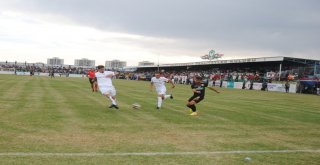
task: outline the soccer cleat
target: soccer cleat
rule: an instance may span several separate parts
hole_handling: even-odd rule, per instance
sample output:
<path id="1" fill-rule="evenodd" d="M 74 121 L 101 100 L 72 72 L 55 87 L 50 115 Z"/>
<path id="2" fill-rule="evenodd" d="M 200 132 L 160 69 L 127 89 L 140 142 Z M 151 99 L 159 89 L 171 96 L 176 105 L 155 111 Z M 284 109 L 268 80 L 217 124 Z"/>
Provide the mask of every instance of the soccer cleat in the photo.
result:
<path id="1" fill-rule="evenodd" d="M 170 96 L 170 99 L 173 99 L 172 93 Z"/>
<path id="2" fill-rule="evenodd" d="M 118 109 L 120 108 L 116 105 L 113 104 L 108 107 L 110 108 L 114 108 Z"/>
<path id="3" fill-rule="evenodd" d="M 189 115 L 194 116 L 198 115 L 197 114 L 197 112 L 193 112 Z"/>
<path id="4" fill-rule="evenodd" d="M 159 110 L 160 108 L 161 107 L 157 107 L 155 108 Z"/>

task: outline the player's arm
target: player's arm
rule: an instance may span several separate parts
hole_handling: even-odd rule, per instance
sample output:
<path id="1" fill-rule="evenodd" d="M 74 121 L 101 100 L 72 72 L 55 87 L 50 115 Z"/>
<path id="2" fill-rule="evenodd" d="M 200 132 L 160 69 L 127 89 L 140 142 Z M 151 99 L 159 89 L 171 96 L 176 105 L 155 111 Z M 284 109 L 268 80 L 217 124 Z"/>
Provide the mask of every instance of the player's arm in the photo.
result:
<path id="1" fill-rule="evenodd" d="M 151 80 L 150 87 L 150 91 L 153 91 L 154 84 Z"/>
<path id="2" fill-rule="evenodd" d="M 192 92 L 195 93 L 200 93 L 200 91 L 195 90 L 197 89 L 192 89 Z"/>
<path id="3" fill-rule="evenodd" d="M 104 77 L 111 78 L 114 76 L 112 74 L 109 74 Z"/>
<path id="4" fill-rule="evenodd" d="M 216 92 L 217 93 L 221 93 L 219 91 L 212 87 L 206 87 L 209 88 L 211 90 Z"/>
<path id="5" fill-rule="evenodd" d="M 197 91 L 194 85 L 192 83 L 191 88 L 193 93 L 200 93 L 200 91 Z"/>
<path id="6" fill-rule="evenodd" d="M 168 79 L 168 81 L 172 86 L 172 88 L 175 88 L 175 84 L 171 81 L 173 80 Z"/>
<path id="7" fill-rule="evenodd" d="M 110 78 L 111 78 L 116 74 L 114 72 L 110 72 L 110 73 L 105 74 L 105 77 Z"/>

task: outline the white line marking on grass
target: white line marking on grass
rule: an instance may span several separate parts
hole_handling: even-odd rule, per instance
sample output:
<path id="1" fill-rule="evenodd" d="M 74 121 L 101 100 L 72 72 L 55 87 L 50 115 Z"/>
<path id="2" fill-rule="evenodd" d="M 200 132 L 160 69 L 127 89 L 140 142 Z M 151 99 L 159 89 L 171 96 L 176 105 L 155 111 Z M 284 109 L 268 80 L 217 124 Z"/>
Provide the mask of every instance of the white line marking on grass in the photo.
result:
<path id="1" fill-rule="evenodd" d="M 248 151 L 244 150 L 232 151 L 223 151 L 201 152 L 145 152 L 113 153 L 94 153 L 96 152 L 90 153 L 50 153 L 42 152 L 44 153 L 38 152 L 16 152 L 0 153 L 1 158 L 2 157 L 6 156 L 23 157 L 31 157 L 35 156 L 39 157 L 89 157 L 110 156 L 162 156 L 171 155 L 175 156 L 180 155 L 208 155 L 229 154 L 259 154 L 280 153 L 320 153 L 320 149 L 316 149 L 312 150 L 308 150 L 256 150 Z"/>

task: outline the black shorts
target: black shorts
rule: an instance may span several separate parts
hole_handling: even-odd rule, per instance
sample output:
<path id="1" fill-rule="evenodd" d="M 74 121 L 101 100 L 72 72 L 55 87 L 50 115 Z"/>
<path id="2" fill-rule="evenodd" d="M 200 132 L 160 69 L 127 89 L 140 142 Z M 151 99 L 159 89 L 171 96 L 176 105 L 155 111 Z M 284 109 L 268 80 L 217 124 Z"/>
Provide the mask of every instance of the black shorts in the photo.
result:
<path id="1" fill-rule="evenodd" d="M 204 95 L 194 95 L 188 99 L 189 102 L 193 100 L 197 103 L 198 103 L 204 99 Z M 197 98 L 199 99 L 196 99 Z"/>
<path id="2" fill-rule="evenodd" d="M 96 82 L 97 79 L 95 78 L 89 78 L 89 81 L 92 85 L 95 81 Z"/>

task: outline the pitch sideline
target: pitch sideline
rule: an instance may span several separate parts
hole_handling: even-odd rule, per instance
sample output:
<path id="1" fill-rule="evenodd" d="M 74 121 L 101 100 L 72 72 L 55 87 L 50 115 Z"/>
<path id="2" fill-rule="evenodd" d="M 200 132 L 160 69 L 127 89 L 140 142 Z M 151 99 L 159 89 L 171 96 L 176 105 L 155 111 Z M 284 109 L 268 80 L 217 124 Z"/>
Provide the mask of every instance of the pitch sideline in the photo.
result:
<path id="1" fill-rule="evenodd" d="M 259 154 L 280 153 L 320 153 L 320 149 L 309 149 L 307 150 L 253 150 L 249 151 L 243 150 L 227 151 L 223 151 L 201 152 L 143 152 L 121 153 L 97 153 L 93 152 L 91 153 L 56 153 L 34 152 L 14 152 L 0 153 L 1 158 L 2 157 L 8 156 L 21 157 L 35 157 L 33 156 L 42 157 L 89 157 L 110 156 L 164 156 L 169 155 L 167 156 L 174 155 L 172 156 L 183 155 L 209 155 L 230 154 Z"/>

